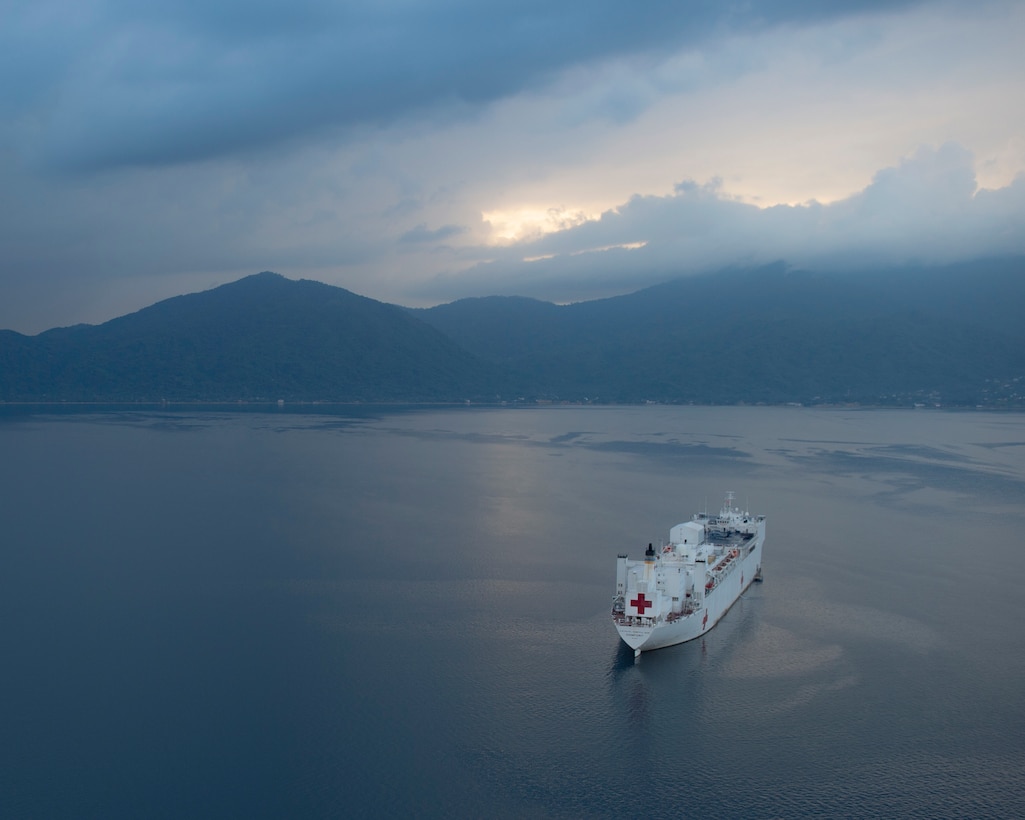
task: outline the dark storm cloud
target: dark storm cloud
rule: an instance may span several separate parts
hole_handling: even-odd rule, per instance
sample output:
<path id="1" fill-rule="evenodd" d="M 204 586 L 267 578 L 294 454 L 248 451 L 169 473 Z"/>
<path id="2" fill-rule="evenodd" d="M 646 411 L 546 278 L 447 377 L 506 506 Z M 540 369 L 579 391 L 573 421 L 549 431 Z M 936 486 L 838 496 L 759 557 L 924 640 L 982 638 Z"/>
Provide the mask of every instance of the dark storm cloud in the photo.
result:
<path id="1" fill-rule="evenodd" d="M 0 105 L 15 129 L 17 146 L 44 167 L 83 170 L 176 163 L 224 156 L 240 150 L 264 148 L 340 128 L 391 123 L 406 116 L 433 111 L 437 117 L 464 116 L 477 105 L 539 86 L 566 68 L 610 57 L 656 53 L 720 34 L 913 4 L 859 0 L 825 4 L 817 2 L 745 2 L 659 0 L 640 4 L 595 0 L 496 2 L 453 0 L 428 3 L 237 0 L 182 0 L 147 3 L 34 1 L 9 4 L 0 39 L 0 76 L 7 90 Z"/>

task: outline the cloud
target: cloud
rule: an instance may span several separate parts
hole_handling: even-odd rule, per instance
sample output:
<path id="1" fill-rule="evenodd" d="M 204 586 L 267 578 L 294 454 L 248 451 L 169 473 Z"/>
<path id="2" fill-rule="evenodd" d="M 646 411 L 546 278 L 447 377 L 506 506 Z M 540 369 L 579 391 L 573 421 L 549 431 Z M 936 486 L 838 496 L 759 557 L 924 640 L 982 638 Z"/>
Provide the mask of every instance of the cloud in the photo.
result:
<path id="1" fill-rule="evenodd" d="M 416 244 L 420 243 L 441 242 L 467 232 L 465 227 L 454 225 L 447 225 L 432 230 L 422 223 L 400 235 L 398 242 Z"/>
<path id="2" fill-rule="evenodd" d="M 411 3 L 383 0 L 275 2 L 268 0 L 166 0 L 143 4 L 114 0 L 16 0 L 7 4 L 0 42 L 0 78 L 6 90 L 7 113 L 18 123 L 19 146 L 43 167 L 76 171 L 195 162 L 360 128 L 392 124 L 406 117 L 468 117 L 479 105 L 547 84 L 567 69 L 617 57 L 663 54 L 711 36 L 902 6 L 910 3 L 854 0 L 839 3 L 763 2 L 732 4 L 654 0 L 639 6 L 614 0 L 523 0 L 486 3 L 458 0 Z M 601 103 L 608 117 L 621 120 L 635 116 L 642 103 L 633 94 L 610 94 Z"/>
<path id="3" fill-rule="evenodd" d="M 698 273 L 735 265 L 756 265 L 782 259 L 792 264 L 827 270 L 853 269 L 870 264 L 940 263 L 1003 254 L 1025 254 L 1025 175 L 1020 175 L 1008 186 L 994 190 L 977 189 L 972 153 L 950 142 L 939 147 L 924 146 L 895 166 L 879 171 L 864 190 L 831 204 L 810 203 L 762 208 L 727 196 L 719 179 L 703 184 L 685 180 L 668 196 L 638 196 L 577 227 L 489 252 L 495 259 L 456 274 L 438 277 L 422 286 L 419 293 L 437 300 L 489 293 L 530 296 L 564 302 L 631 290 L 681 275 Z"/>
<path id="4" fill-rule="evenodd" d="M 795 2 L 582 3 L 361 0 L 157 0 L 142 4 L 125 0 L 7 0 L 0 34 L 0 327 L 34 332 L 59 324 L 104 320 L 174 294 L 209 287 L 264 269 L 324 281 L 385 301 L 418 306 L 483 293 L 523 293 L 562 301 L 610 295 L 687 272 L 781 258 L 803 264 L 942 257 L 1021 248 L 1022 184 L 1013 177 L 1025 168 L 1025 109 L 1013 103 L 1025 94 L 1025 8 L 1011 0 L 979 3 Z"/>

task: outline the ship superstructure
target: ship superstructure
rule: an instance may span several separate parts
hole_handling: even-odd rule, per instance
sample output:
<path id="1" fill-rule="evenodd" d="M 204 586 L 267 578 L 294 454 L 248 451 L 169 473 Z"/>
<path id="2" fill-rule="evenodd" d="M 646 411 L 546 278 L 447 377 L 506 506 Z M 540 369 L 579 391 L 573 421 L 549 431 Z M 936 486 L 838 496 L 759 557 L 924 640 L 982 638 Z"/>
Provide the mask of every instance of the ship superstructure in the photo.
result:
<path id="1" fill-rule="evenodd" d="M 697 513 L 688 521 L 671 527 L 669 542 L 658 547 L 649 544 L 643 560 L 632 560 L 626 555 L 618 556 L 616 586 L 612 609 L 613 620 L 621 637 L 639 656 L 641 652 L 685 642 L 699 637 L 713 627 L 752 582 L 761 578 L 761 558 L 766 522 L 764 515 L 753 516 L 735 505 L 735 493 L 729 491 L 717 516 Z"/>

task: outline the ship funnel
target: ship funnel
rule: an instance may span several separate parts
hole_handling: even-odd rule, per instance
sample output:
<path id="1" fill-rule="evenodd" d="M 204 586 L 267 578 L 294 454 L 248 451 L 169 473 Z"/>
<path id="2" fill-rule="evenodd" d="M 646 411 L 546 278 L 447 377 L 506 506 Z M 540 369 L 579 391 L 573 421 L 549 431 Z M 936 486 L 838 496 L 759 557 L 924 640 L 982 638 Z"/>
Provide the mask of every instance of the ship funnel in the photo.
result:
<path id="1" fill-rule="evenodd" d="M 645 561 L 650 562 L 654 560 L 655 552 L 652 543 L 649 543 L 648 547 L 645 553 Z"/>

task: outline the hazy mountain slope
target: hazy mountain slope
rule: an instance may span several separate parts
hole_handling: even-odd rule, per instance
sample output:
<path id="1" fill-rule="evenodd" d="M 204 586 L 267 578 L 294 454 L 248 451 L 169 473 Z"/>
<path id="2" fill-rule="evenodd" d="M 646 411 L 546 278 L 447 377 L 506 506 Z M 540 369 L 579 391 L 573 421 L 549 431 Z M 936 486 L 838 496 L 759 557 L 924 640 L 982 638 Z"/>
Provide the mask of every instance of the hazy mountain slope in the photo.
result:
<path id="1" fill-rule="evenodd" d="M 412 314 L 440 330 L 447 336 L 465 348 L 474 350 L 481 357 L 495 361 L 500 361 L 542 351 L 554 345 L 563 346 L 572 336 L 573 328 L 565 323 L 565 309 L 552 303 L 521 297 L 493 297 L 469 298 L 427 309 L 409 309 Z"/>
<path id="2" fill-rule="evenodd" d="M 210 291 L 173 298 L 98 326 L 60 329 L 17 340 L 10 355 L 22 356 L 24 366 L 5 376 L 0 386 L 8 398 L 41 400 L 278 399 L 371 400 L 450 400 L 470 397 L 466 391 L 490 384 L 490 370 L 443 335 L 398 308 L 313 281 L 293 281 L 265 272 Z"/>
<path id="3" fill-rule="evenodd" d="M 987 384 L 1025 374 L 1025 331 L 1015 317 L 1025 309 L 1025 263 L 1015 258 L 935 269 L 911 268 L 840 275 L 788 270 L 784 264 L 680 279 L 620 297 L 558 307 L 525 300 L 467 300 L 421 312 L 428 321 L 478 355 L 512 366 L 532 378 L 532 391 L 612 401 L 897 401 L 930 397 L 949 402 L 974 403 L 990 388 Z"/>

